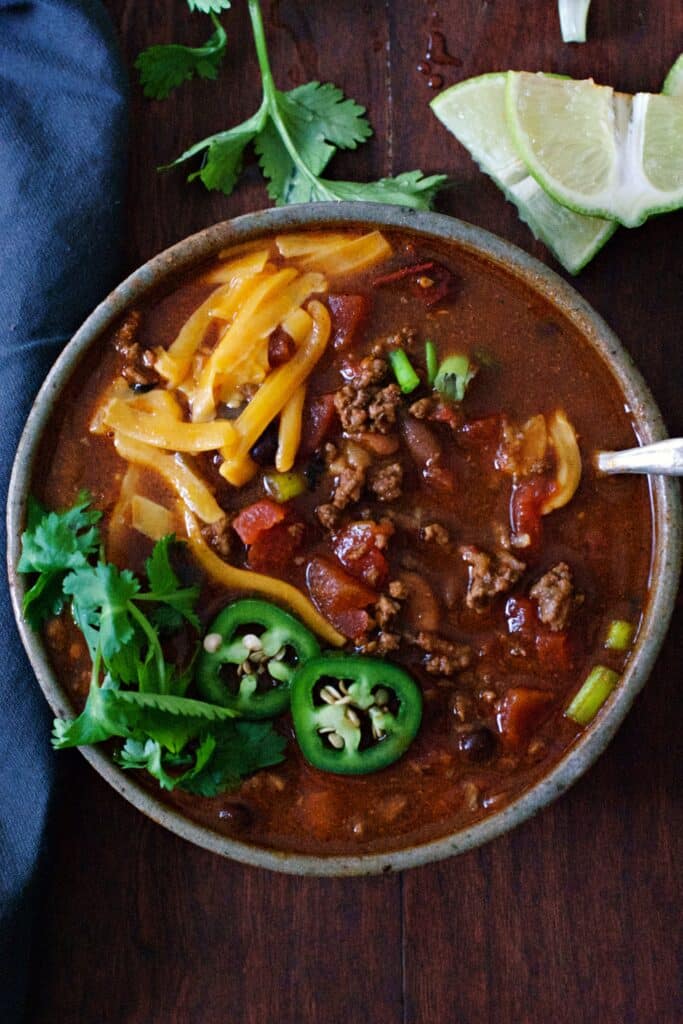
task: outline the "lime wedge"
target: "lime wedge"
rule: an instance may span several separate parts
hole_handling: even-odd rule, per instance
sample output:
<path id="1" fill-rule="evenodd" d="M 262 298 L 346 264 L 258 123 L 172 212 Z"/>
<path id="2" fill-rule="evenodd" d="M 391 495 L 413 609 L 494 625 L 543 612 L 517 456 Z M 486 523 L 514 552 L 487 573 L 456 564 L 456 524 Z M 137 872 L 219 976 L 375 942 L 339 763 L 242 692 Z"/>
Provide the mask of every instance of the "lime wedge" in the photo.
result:
<path id="1" fill-rule="evenodd" d="M 573 211 L 615 219 L 629 228 L 642 224 L 649 215 L 683 207 L 683 105 L 677 97 L 640 93 L 633 96 L 616 93 L 609 87 L 596 85 L 592 80 L 577 81 L 521 72 L 508 72 L 506 88 L 507 122 L 519 154 L 530 172 L 548 194 Z"/>
<path id="2" fill-rule="evenodd" d="M 683 96 L 683 53 L 677 59 L 670 70 L 663 84 L 662 93 L 669 96 Z"/>
<path id="3" fill-rule="evenodd" d="M 534 235 L 543 242 L 570 273 L 575 274 L 586 265 L 614 232 L 617 226 L 616 222 L 572 212 L 547 195 L 528 171 L 517 153 L 505 120 L 505 90 L 507 73 L 493 73 L 464 81 L 442 92 L 430 103 L 433 112 L 469 152 L 482 170 L 488 174 L 516 207 L 522 220 L 530 227 Z"/>

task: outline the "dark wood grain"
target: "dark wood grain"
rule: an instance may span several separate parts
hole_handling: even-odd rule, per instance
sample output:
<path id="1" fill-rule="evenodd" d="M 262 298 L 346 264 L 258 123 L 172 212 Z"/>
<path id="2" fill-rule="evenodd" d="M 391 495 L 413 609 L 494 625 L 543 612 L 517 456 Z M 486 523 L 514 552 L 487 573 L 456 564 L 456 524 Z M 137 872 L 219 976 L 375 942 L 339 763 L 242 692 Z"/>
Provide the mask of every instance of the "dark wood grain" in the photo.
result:
<path id="1" fill-rule="evenodd" d="M 345 1024 L 366 1019 L 375 1024 L 676 1024 L 683 1019 L 681 982 L 680 865 L 683 858 L 683 807 L 680 799 L 682 611 L 680 607 L 659 664 L 617 738 L 593 770 L 563 799 L 514 833 L 468 855 L 394 878 L 348 880 L 302 880 L 243 868 L 192 847 L 150 823 L 116 796 L 77 755 L 63 755 L 61 796 L 55 811 L 52 863 L 33 967 L 31 1024 Z M 483 72 L 511 67 L 590 75 L 624 89 L 659 89 L 665 71 L 683 46 L 683 12 L 679 0 L 594 0 L 586 46 L 562 46 L 553 1 L 456 0 L 373 3 L 285 0 L 264 5 L 275 75 L 285 87 L 313 78 L 332 79 L 368 107 L 377 136 L 357 153 L 336 157 L 330 173 L 367 178 L 420 166 L 426 171 L 447 170 L 456 181 L 440 208 L 500 234 L 553 265 L 503 198 L 429 113 L 427 79 L 416 71 L 431 30 L 441 29 L 457 64 L 436 68 L 447 84 Z M 268 204 L 255 167 L 231 198 L 186 185 L 182 173 L 156 174 L 154 169 L 195 140 L 250 114 L 260 100 L 243 1 L 237 0 L 226 21 L 230 39 L 228 66 L 217 83 L 193 82 L 164 103 L 147 103 L 133 86 L 126 255 L 128 269 L 178 239 L 213 222 Z M 575 284 L 616 330 L 652 385 L 672 433 L 683 434 L 681 321 L 683 300 L 681 213 L 654 220 L 636 232 L 621 230 Z M 199 41 L 205 26 L 178 0 L 109 0 L 128 64 L 150 42 Z"/>

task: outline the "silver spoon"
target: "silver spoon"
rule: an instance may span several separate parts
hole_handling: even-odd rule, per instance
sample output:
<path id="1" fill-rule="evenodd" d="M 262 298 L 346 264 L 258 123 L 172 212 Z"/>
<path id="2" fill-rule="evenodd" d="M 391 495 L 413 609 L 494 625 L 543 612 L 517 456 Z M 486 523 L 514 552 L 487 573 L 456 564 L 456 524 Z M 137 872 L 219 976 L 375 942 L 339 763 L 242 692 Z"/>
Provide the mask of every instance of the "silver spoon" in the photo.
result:
<path id="1" fill-rule="evenodd" d="M 621 451 L 599 451 L 594 454 L 594 463 L 599 473 L 606 474 L 626 473 L 631 474 L 661 474 L 669 476 L 683 476 L 683 438 L 672 438 L 652 444 Z"/>

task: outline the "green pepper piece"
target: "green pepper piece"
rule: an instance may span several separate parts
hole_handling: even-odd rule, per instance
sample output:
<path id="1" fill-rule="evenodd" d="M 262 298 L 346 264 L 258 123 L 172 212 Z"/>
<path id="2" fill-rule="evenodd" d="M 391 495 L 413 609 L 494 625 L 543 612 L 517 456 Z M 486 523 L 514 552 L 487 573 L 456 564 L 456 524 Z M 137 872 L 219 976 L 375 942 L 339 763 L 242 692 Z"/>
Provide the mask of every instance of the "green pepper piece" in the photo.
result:
<path id="1" fill-rule="evenodd" d="M 229 605 L 216 617 L 205 636 L 196 671 L 196 685 L 207 701 L 232 709 L 248 719 L 272 718 L 287 709 L 290 698 L 290 684 L 297 667 L 320 654 L 320 648 L 315 637 L 299 620 L 275 605 L 256 599 L 244 599 Z"/>
<path id="2" fill-rule="evenodd" d="M 296 737 L 305 758 L 315 768 L 339 774 L 365 774 L 384 768 L 398 759 L 411 744 L 419 728 L 422 712 L 421 690 L 404 670 L 383 660 L 340 653 L 334 653 L 310 659 L 297 670 L 292 683 L 291 710 Z"/>

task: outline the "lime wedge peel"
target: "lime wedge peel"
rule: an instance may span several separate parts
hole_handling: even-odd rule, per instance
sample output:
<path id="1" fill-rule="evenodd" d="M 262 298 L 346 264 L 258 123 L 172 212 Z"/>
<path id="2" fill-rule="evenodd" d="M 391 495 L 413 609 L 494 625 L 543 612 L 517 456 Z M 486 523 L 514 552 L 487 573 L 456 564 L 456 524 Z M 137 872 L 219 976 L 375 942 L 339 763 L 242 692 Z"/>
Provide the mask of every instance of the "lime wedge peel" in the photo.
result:
<path id="1" fill-rule="evenodd" d="M 683 106 L 677 97 L 639 93 L 632 97 L 616 93 L 609 87 L 595 85 L 592 80 L 577 81 L 521 72 L 508 72 L 506 87 L 507 124 L 517 149 L 532 176 L 550 196 L 574 212 L 614 219 L 629 227 L 639 226 L 653 213 L 667 212 L 683 205 Z"/>
<path id="2" fill-rule="evenodd" d="M 535 237 L 542 241 L 570 273 L 576 274 L 594 257 L 618 227 L 615 222 L 573 212 L 557 202 L 545 192 L 530 174 L 518 154 L 506 123 L 505 102 L 506 72 L 485 75 L 464 81 L 444 91 L 431 102 L 433 112 L 469 152 L 482 171 L 492 178 L 505 195 L 517 208 L 521 219 L 529 226 Z"/>
<path id="3" fill-rule="evenodd" d="M 683 52 L 675 62 L 667 75 L 662 88 L 662 95 L 683 97 Z"/>

